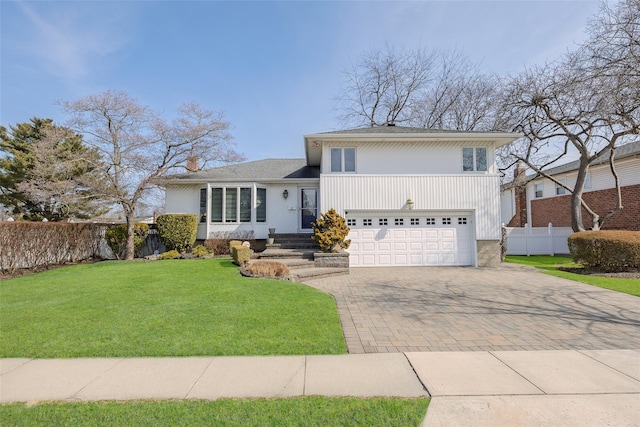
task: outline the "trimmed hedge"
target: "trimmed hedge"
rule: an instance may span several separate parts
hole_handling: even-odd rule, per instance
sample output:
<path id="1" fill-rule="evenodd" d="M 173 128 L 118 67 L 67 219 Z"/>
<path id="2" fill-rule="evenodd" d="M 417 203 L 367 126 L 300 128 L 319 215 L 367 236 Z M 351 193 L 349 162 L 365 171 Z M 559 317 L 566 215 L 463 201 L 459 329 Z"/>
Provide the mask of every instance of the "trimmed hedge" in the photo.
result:
<path id="1" fill-rule="evenodd" d="M 587 231 L 574 233 L 567 239 L 570 252 L 575 261 L 583 265 L 587 268 L 604 272 L 619 272 L 640 269 L 640 232 L 636 231 L 608 230 L 601 230 L 597 231 Z"/>
<path id="2" fill-rule="evenodd" d="M 158 233 L 164 244 L 168 250 L 175 250 L 182 252 L 193 246 L 196 239 L 198 223 L 198 217 L 194 214 L 166 214 L 158 216 L 157 221 Z"/>
<path id="3" fill-rule="evenodd" d="M 251 257 L 251 249 L 247 247 L 240 245 L 231 245 L 231 253 L 233 261 L 236 265 L 242 266 L 246 265 L 249 261 Z"/>

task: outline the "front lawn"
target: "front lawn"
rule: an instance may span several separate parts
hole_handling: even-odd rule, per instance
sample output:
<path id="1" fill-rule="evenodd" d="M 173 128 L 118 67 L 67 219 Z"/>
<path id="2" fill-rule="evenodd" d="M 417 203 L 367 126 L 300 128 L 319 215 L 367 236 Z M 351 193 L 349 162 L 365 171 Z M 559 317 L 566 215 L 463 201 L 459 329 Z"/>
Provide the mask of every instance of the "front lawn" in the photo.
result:
<path id="1" fill-rule="evenodd" d="M 572 257 L 540 255 L 532 256 L 517 256 L 511 255 L 506 257 L 505 261 L 515 263 L 533 266 L 541 270 L 545 273 L 555 276 L 625 293 L 636 296 L 640 296 L 640 280 L 621 278 L 602 277 L 600 276 L 580 274 L 560 270 L 561 267 L 572 268 L 581 268 L 582 266 L 573 262 Z"/>
<path id="2" fill-rule="evenodd" d="M 303 397 L 286 399 L 270 399 L 199 401 L 195 400 L 179 401 L 160 401 L 73 403 L 49 403 L 33 405 L 16 404 L 10 405 L 0 405 L 0 418 L 5 426 L 42 426 L 65 425 L 100 426 L 321 426 L 419 426 L 425 416 L 429 402 L 427 398 L 412 399 L 382 398 L 361 399 L 353 398 Z"/>
<path id="3" fill-rule="evenodd" d="M 238 270 L 228 259 L 197 259 L 148 262 L 137 261 L 131 262 L 115 261 L 71 266 L 22 277 L 0 281 L 0 357 L 53 358 L 86 357 L 126 357 L 339 354 L 347 352 L 335 303 L 331 296 L 304 285 L 285 281 L 246 278 L 239 275 Z"/>

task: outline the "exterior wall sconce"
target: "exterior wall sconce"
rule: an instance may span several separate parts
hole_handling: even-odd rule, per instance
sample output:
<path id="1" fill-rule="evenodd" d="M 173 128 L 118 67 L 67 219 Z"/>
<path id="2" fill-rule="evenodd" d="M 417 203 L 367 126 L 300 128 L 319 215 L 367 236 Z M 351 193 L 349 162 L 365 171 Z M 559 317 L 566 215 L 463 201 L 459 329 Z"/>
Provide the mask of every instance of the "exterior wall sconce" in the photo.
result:
<path id="1" fill-rule="evenodd" d="M 412 210 L 414 206 L 414 203 L 412 199 L 410 198 L 408 198 L 406 202 L 407 208 L 410 210 Z"/>
<path id="2" fill-rule="evenodd" d="M 285 189 L 282 194 L 283 198 L 286 199 L 288 198 L 289 194 L 287 189 Z"/>

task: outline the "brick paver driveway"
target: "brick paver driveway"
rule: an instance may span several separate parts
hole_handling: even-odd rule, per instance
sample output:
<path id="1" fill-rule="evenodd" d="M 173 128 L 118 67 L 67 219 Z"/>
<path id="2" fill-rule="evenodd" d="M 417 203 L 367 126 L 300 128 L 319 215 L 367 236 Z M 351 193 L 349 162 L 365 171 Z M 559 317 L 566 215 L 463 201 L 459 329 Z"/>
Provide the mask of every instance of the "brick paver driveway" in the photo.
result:
<path id="1" fill-rule="evenodd" d="M 349 352 L 358 353 L 421 351 L 528 350 L 575 349 L 640 349 L 640 298 L 543 274 L 530 267 L 508 264 L 491 269 L 445 267 L 352 268 L 349 275 L 310 280 L 307 284 L 332 294 L 337 302 Z"/>

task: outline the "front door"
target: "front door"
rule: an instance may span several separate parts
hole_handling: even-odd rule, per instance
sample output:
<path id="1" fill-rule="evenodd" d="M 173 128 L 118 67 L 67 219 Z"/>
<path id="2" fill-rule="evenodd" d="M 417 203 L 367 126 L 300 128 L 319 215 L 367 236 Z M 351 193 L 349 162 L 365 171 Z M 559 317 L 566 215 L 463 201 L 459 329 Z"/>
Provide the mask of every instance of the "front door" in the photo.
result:
<path id="1" fill-rule="evenodd" d="M 318 188 L 302 188 L 301 191 L 301 230 L 311 230 L 312 228 L 311 223 L 315 221 L 317 217 Z"/>

